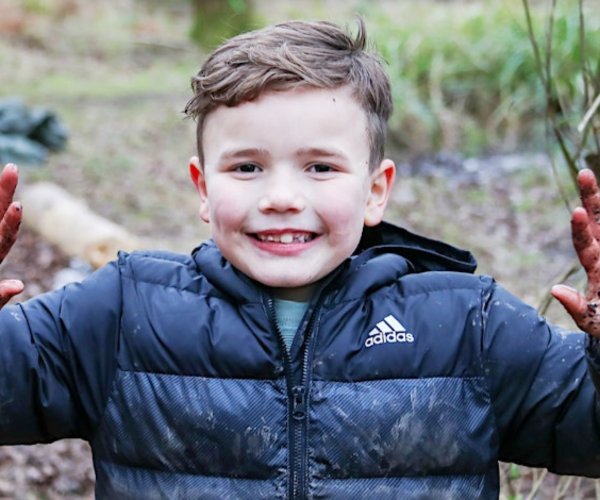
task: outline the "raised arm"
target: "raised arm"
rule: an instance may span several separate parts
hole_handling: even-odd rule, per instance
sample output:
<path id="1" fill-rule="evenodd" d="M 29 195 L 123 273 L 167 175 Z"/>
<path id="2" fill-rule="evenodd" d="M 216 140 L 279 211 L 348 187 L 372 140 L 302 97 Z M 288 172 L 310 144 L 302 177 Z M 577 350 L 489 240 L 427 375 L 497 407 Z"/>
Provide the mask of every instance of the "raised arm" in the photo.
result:
<path id="1" fill-rule="evenodd" d="M 4 260 L 15 242 L 22 217 L 22 208 L 20 203 L 12 201 L 18 181 L 18 170 L 16 165 L 12 164 L 7 164 L 0 175 L 0 213 L 1 217 L 0 226 L 0 263 Z M 12 297 L 22 292 L 24 286 L 21 281 L 12 279 L 0 280 L 0 308 L 4 306 Z"/>
<path id="2" fill-rule="evenodd" d="M 552 292 L 553 296 L 560 301 L 580 329 L 595 337 L 600 338 L 600 198 L 596 178 L 591 170 L 586 169 L 579 172 L 578 181 L 582 206 L 575 209 L 572 214 L 571 227 L 573 243 L 580 261 L 587 275 L 588 282 L 585 295 L 572 288 L 565 285 L 557 285 L 553 287 Z"/>

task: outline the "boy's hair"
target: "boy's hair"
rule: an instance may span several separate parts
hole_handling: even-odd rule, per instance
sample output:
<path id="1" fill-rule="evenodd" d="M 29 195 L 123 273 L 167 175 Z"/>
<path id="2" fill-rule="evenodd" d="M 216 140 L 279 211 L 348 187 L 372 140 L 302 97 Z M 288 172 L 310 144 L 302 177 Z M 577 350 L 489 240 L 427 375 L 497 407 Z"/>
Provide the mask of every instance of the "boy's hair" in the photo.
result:
<path id="1" fill-rule="evenodd" d="M 331 89 L 347 87 L 366 113 L 368 124 L 368 137 L 370 149 L 369 167 L 373 169 L 383 160 L 388 120 L 392 111 L 391 89 L 388 77 L 377 54 L 367 50 L 366 31 L 363 20 L 359 18 L 356 36 L 352 36 L 335 24 L 327 22 L 290 21 L 239 35 L 227 41 L 212 53 L 192 80 L 193 97 L 185 106 L 185 114 L 196 119 L 198 152 L 203 165 L 202 136 L 204 122 L 209 113 L 222 104 L 231 107 L 257 98 L 266 91 L 283 91 L 299 88 L 318 88 Z"/>

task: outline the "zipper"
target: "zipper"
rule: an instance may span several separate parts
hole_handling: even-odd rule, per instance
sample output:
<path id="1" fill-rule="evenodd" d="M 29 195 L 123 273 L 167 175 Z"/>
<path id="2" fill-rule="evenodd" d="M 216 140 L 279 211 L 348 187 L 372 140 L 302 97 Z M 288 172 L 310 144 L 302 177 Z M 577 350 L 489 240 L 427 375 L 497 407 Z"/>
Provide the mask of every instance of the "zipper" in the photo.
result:
<path id="1" fill-rule="evenodd" d="M 295 495 L 290 498 L 302 500 L 306 497 L 305 491 L 307 482 L 307 427 L 307 405 L 306 401 L 308 394 L 308 387 L 310 383 L 308 379 L 309 365 L 309 360 L 312 353 L 315 338 L 314 331 L 315 319 L 320 312 L 323 294 L 321 294 L 315 305 L 311 315 L 309 323 L 306 329 L 306 335 L 304 341 L 304 347 L 301 377 L 301 384 L 297 389 L 298 398 L 297 403 L 298 414 L 293 416 L 298 422 L 297 428 L 300 436 L 297 441 L 297 445 L 299 449 L 297 455 L 298 466 L 294 492 Z"/>
<path id="2" fill-rule="evenodd" d="M 312 310 L 309 323 L 306 327 L 300 378 L 294 377 L 290 355 L 286 346 L 280 329 L 277 323 L 273 298 L 268 297 L 268 314 L 271 325 L 278 334 L 279 342 L 284 355 L 284 369 L 289 402 L 288 428 L 290 432 L 290 443 L 289 452 L 291 456 L 288 493 L 291 500 L 297 499 L 301 500 L 305 498 L 305 486 L 307 479 L 306 469 L 307 451 L 307 405 L 309 360 L 314 337 L 313 332 L 315 319 L 321 308 L 323 294 L 322 293 Z"/>
<path id="3" fill-rule="evenodd" d="M 288 495 L 290 499 L 295 498 L 294 494 L 296 487 L 296 479 L 297 459 L 295 451 L 296 449 L 296 442 L 301 438 L 300 433 L 296 432 L 295 420 L 293 419 L 295 399 L 294 394 L 299 392 L 297 387 L 294 386 L 294 382 L 290 356 L 281 331 L 277 322 L 273 298 L 269 297 L 267 302 L 268 304 L 268 315 L 271 326 L 277 333 L 279 343 L 283 354 L 286 385 L 289 400 L 292 401 L 292 407 L 288 409 L 289 449 L 289 455 L 290 459 L 289 464 L 289 480 Z M 304 399 L 303 391 L 299 391 L 303 394 L 301 399 L 304 404 Z M 295 459 L 293 464 L 291 458 Z"/>
<path id="4" fill-rule="evenodd" d="M 303 386 L 295 386 L 292 388 L 293 400 L 293 405 L 292 416 L 294 420 L 299 421 L 305 418 L 306 414 L 306 400 Z"/>
<path id="5" fill-rule="evenodd" d="M 290 499 L 304 499 L 304 486 L 306 471 L 305 463 L 306 443 L 306 432 L 305 428 L 306 416 L 306 399 L 304 386 L 295 386 L 292 388 L 293 402 L 291 416 L 292 422 L 291 433 L 294 437 L 294 446 L 290 451 L 293 455 L 293 474 L 290 481 Z"/>

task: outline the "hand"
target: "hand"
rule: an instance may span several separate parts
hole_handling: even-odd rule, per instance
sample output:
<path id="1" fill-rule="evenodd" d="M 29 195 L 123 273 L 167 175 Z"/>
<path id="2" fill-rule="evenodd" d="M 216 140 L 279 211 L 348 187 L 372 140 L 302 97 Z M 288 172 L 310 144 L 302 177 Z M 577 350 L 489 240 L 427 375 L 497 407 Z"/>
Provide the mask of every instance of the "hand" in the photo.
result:
<path id="1" fill-rule="evenodd" d="M 589 168 L 579 172 L 578 181 L 581 199 L 583 207 L 576 208 L 573 212 L 571 222 L 571 227 L 573 243 L 579 259 L 587 275 L 588 282 L 585 296 L 572 288 L 564 285 L 557 285 L 552 288 L 552 294 L 566 309 L 580 329 L 595 337 L 600 338 L 600 196 L 596 179 L 593 172 Z"/>
<path id="2" fill-rule="evenodd" d="M 22 208 L 20 203 L 13 201 L 14 194 L 18 181 L 18 170 L 15 164 L 7 164 L 0 175 L 0 213 L 1 217 L 0 224 L 0 263 L 4 260 L 16 240 L 18 231 L 22 217 Z M 22 292 L 24 288 L 23 282 L 17 280 L 2 280 L 0 283 L 0 308 L 4 306 L 12 297 Z"/>

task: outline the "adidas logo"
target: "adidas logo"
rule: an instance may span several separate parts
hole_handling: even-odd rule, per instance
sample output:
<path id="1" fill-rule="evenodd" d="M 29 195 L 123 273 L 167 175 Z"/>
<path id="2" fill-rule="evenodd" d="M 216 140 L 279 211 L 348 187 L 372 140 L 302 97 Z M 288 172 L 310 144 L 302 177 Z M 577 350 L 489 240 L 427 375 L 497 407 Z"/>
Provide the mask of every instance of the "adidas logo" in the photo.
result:
<path id="1" fill-rule="evenodd" d="M 365 346 L 368 348 L 373 346 L 388 343 L 402 343 L 407 342 L 411 343 L 415 340 L 413 334 L 407 332 L 405 328 L 393 315 L 388 315 L 384 320 L 377 323 L 376 327 L 369 332 L 369 336 L 365 342 Z"/>

